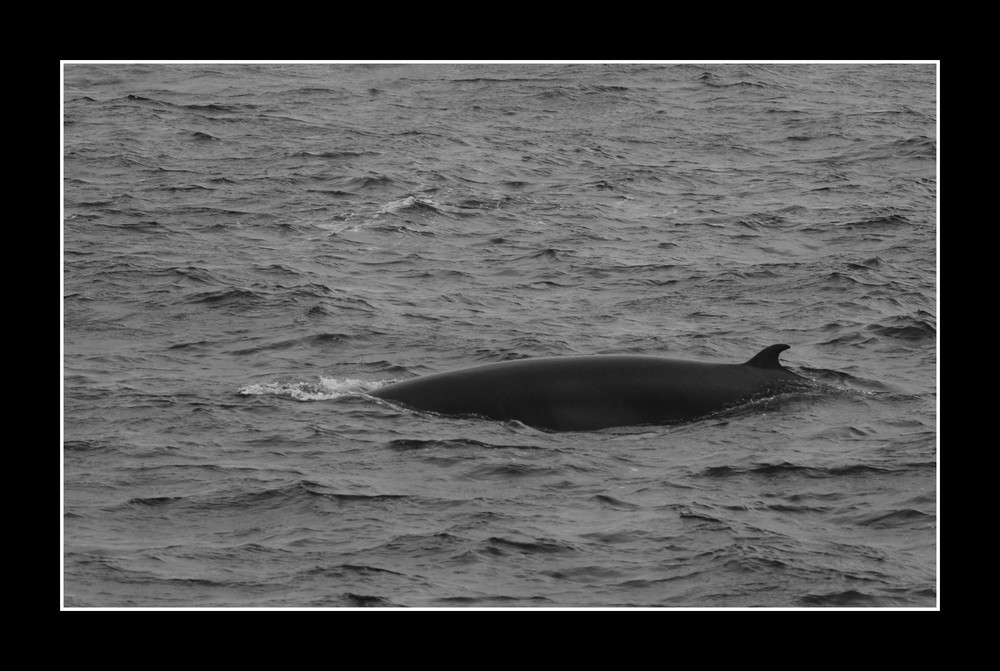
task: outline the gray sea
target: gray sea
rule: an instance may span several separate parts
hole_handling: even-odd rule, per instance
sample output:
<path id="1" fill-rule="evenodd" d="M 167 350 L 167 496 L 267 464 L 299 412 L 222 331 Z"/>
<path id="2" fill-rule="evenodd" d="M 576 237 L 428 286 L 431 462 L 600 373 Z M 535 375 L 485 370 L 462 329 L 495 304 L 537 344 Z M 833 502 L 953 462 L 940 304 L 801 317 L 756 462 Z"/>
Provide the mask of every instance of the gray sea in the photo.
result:
<path id="1" fill-rule="evenodd" d="M 533 64 L 137 64 L 65 62 L 63 66 L 61 608 L 132 608 L 543 608 L 930 609 L 938 608 L 937 63 Z M 489 362 L 536 356 L 622 353 L 738 364 L 774 343 L 788 343 L 784 365 L 814 382 L 811 390 L 680 424 L 550 433 L 511 422 L 417 412 L 372 398 L 368 392 L 391 381 Z"/>

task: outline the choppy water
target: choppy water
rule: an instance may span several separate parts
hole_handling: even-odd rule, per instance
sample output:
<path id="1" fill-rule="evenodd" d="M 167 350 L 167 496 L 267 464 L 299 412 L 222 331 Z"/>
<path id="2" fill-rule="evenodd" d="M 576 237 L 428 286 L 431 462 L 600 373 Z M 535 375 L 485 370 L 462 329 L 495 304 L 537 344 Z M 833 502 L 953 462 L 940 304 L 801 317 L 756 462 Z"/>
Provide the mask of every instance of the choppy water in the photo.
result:
<path id="1" fill-rule="evenodd" d="M 63 383 L 63 604 L 70 607 L 937 607 L 937 67 L 933 64 L 160 65 L 66 64 L 64 68 Z M 536 355 L 636 353 L 736 363 L 779 341 L 792 345 L 782 361 L 817 382 L 816 389 L 684 425 L 551 434 L 513 423 L 440 417 L 392 407 L 365 394 L 384 382 L 473 364 Z"/>

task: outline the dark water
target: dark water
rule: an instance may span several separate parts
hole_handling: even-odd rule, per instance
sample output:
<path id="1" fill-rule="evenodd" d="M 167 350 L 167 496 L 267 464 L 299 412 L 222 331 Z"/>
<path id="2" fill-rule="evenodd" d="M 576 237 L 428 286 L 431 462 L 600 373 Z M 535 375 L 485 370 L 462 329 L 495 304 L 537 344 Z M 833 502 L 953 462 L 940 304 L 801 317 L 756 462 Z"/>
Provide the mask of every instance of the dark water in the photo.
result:
<path id="1" fill-rule="evenodd" d="M 63 385 L 63 602 L 66 607 L 937 607 L 937 593 L 936 68 L 934 64 L 753 65 L 164 65 L 66 64 L 64 68 Z M 389 380 L 522 356 L 639 352 L 708 361 L 741 362 L 772 343 L 789 343 L 785 365 L 817 382 L 815 388 L 682 425 L 549 434 L 517 424 L 417 414 L 373 400 L 364 393 Z"/>

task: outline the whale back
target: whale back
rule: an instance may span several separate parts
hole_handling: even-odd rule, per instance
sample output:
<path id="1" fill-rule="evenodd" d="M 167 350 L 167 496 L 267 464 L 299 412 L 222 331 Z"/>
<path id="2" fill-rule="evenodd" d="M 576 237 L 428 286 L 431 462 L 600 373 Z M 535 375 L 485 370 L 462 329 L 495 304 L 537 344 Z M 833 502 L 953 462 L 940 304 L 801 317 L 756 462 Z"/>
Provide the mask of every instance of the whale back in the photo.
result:
<path id="1" fill-rule="evenodd" d="M 777 357 L 790 346 L 779 344 L 768 347 L 743 364 L 701 362 L 635 355 L 607 355 L 533 358 L 479 365 L 475 367 L 417 377 L 376 389 L 371 395 L 419 409 L 448 415 L 476 415 L 499 420 L 516 420 L 535 427 L 559 430 L 591 430 L 615 426 L 670 423 L 698 417 L 762 394 L 769 394 L 783 382 L 799 377 L 782 367 Z"/>

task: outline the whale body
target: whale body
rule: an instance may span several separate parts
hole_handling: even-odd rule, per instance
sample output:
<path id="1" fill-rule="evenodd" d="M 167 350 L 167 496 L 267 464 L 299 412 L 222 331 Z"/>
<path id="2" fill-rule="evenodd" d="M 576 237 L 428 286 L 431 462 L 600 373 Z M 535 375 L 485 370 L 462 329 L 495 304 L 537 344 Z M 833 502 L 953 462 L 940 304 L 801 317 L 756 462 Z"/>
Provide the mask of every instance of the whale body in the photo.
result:
<path id="1" fill-rule="evenodd" d="M 789 345 L 770 345 L 745 363 L 735 364 L 701 362 L 640 355 L 604 355 L 532 358 L 487 364 L 419 377 L 379 387 L 371 395 L 417 409 L 446 415 L 477 416 L 495 420 L 516 420 L 531 427 L 559 431 L 586 431 L 618 426 L 673 423 L 693 419 L 757 398 L 776 394 L 802 378 L 784 368 L 777 358 Z"/>

